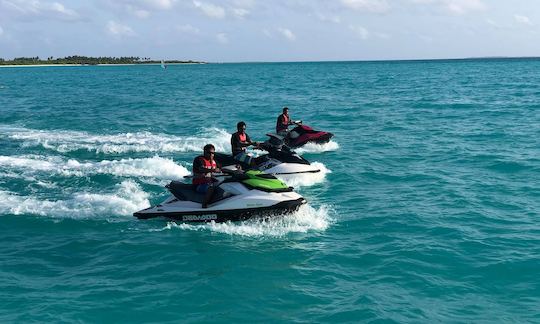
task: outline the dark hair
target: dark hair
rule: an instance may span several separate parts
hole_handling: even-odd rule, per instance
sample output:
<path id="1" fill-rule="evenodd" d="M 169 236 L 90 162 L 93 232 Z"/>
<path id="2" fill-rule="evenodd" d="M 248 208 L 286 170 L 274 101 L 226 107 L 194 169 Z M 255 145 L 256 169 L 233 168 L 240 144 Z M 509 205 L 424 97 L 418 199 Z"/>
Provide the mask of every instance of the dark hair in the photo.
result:
<path id="1" fill-rule="evenodd" d="M 247 125 L 246 124 L 244 121 L 241 121 L 237 123 L 237 130 L 239 130 L 243 127 Z"/>
<path id="2" fill-rule="evenodd" d="M 208 145 L 205 145 L 203 150 L 205 151 L 203 152 L 208 152 L 211 150 L 209 149 L 214 149 L 215 151 L 215 149 L 214 145 L 210 144 L 206 144 Z"/>
<path id="3" fill-rule="evenodd" d="M 290 109 L 288 107 L 284 107 L 283 109 L 283 113 L 284 113 Z"/>

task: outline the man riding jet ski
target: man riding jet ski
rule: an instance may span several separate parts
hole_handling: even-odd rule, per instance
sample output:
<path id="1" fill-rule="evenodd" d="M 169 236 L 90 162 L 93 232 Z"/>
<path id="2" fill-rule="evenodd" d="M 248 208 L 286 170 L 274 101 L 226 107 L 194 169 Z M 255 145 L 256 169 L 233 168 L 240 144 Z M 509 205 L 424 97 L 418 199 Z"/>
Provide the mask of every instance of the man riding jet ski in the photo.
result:
<path id="1" fill-rule="evenodd" d="M 160 204 L 134 213 L 134 216 L 140 219 L 146 219 L 158 217 L 164 217 L 184 222 L 220 222 L 245 220 L 254 217 L 278 215 L 289 213 L 298 209 L 301 205 L 305 204 L 306 200 L 281 181 L 271 175 L 252 170 L 244 173 L 240 172 L 233 172 L 229 174 L 222 174 L 214 175 L 215 178 L 219 179 L 207 208 L 202 208 L 202 204 L 205 200 L 205 194 L 196 192 L 191 184 L 187 184 L 177 181 L 173 181 L 165 187 L 173 194 Z"/>
<path id="2" fill-rule="evenodd" d="M 283 138 L 274 134 L 267 134 L 271 138 L 263 143 L 256 143 L 257 148 L 269 152 L 255 158 L 250 157 L 249 161 L 243 162 L 236 158 L 237 155 L 229 155 L 221 153 L 215 153 L 215 160 L 224 167 L 221 169 L 236 170 L 239 165 L 243 170 L 252 169 L 262 171 L 269 174 L 278 175 L 290 175 L 316 173 L 321 171 L 319 168 L 312 165 L 307 160 L 300 156 L 283 143 Z"/>
<path id="3" fill-rule="evenodd" d="M 278 116 L 276 124 L 276 134 L 283 137 L 285 144 L 292 148 L 300 147 L 310 142 L 318 144 L 323 144 L 329 142 L 333 135 L 332 133 L 314 130 L 310 127 L 306 125 L 302 125 L 302 121 L 292 121 L 289 115 L 289 108 L 284 106 L 282 114 Z M 292 125 L 296 125 L 296 127 L 291 130 L 287 128 Z"/>

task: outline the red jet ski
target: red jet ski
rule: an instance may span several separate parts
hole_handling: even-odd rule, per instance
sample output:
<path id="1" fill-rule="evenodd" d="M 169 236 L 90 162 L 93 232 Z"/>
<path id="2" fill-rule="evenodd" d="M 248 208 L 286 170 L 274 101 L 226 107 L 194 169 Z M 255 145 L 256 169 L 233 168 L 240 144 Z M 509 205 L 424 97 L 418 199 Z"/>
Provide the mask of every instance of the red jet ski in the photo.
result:
<path id="1" fill-rule="evenodd" d="M 323 144 L 329 142 L 333 135 L 332 133 L 321 131 L 317 131 L 306 125 L 298 124 L 295 128 L 288 132 L 285 138 L 285 142 L 289 147 L 294 148 L 300 147 L 308 143 Z"/>

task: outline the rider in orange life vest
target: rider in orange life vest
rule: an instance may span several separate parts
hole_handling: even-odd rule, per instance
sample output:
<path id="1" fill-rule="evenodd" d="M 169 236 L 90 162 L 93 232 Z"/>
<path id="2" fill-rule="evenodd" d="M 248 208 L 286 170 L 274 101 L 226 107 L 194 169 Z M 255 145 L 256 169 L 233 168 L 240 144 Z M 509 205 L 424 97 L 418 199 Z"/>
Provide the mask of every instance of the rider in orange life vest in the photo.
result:
<path id="1" fill-rule="evenodd" d="M 206 194 L 201 208 L 206 208 L 211 199 L 214 192 L 216 179 L 212 177 L 212 173 L 221 172 L 217 163 L 214 159 L 215 147 L 211 144 L 206 144 L 203 150 L 203 155 L 197 156 L 193 162 L 193 174 L 192 183 L 196 192 L 202 193 Z"/>
<path id="2" fill-rule="evenodd" d="M 237 123 L 237 132 L 231 135 L 231 141 L 232 155 L 235 160 L 245 163 L 253 167 L 255 161 L 251 156 L 246 153 L 246 148 L 251 145 L 257 146 L 260 145 L 256 142 L 252 142 L 250 138 L 246 132 L 246 123 L 242 121 Z"/>
<path id="3" fill-rule="evenodd" d="M 294 123 L 291 119 L 288 113 L 289 109 L 288 107 L 284 107 L 283 109 L 283 113 L 282 114 L 278 116 L 276 124 L 276 133 L 281 136 L 286 136 L 288 132 L 288 127 L 289 125 L 293 125 Z"/>

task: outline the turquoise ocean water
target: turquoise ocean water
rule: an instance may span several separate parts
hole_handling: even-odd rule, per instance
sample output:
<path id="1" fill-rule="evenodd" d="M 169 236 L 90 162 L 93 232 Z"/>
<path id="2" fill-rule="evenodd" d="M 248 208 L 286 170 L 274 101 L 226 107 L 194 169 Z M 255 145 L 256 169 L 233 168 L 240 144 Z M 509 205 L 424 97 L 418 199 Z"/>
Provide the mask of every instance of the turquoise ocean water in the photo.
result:
<path id="1" fill-rule="evenodd" d="M 400 322 L 540 322 L 540 60 L 467 60 L 449 61 L 240 64 L 220 64 L 169 66 L 165 71 L 158 66 L 45 67 L 0 68 L 0 322 L 242 322 L 350 322 L 384 320 Z M 317 128 L 335 133 L 335 140 L 324 146 L 311 145 L 299 151 L 324 170 L 319 177 L 295 179 L 292 183 L 310 204 L 293 215 L 268 221 L 194 226 L 171 223 L 164 220 L 138 221 L 131 216 L 134 211 L 159 202 L 168 195 L 163 185 L 190 172 L 190 163 L 205 143 L 214 143 L 220 151 L 229 151 L 228 140 L 239 120 L 247 121 L 250 137 L 263 141 L 284 104 L 291 108 L 291 116 Z"/>

